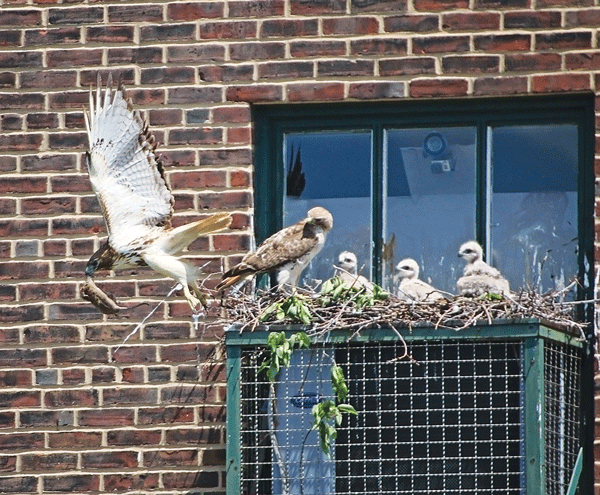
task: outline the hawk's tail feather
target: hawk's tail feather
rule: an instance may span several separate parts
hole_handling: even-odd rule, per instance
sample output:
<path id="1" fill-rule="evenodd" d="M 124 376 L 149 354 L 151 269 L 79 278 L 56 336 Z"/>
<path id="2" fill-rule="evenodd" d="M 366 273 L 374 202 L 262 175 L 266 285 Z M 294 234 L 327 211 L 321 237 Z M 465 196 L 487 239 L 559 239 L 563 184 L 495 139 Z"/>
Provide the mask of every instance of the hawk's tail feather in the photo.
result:
<path id="1" fill-rule="evenodd" d="M 201 220 L 177 227 L 171 230 L 166 241 L 165 251 L 174 254 L 178 253 L 186 247 L 200 236 L 220 231 L 228 227 L 231 223 L 232 219 L 230 214 L 226 213 L 217 213 Z"/>
<path id="2" fill-rule="evenodd" d="M 245 272 L 240 274 L 235 275 L 227 276 L 227 274 L 224 275 L 222 280 L 216 285 L 215 289 L 220 292 L 236 284 L 241 282 L 245 279 L 248 278 L 254 274 L 254 272 Z"/>

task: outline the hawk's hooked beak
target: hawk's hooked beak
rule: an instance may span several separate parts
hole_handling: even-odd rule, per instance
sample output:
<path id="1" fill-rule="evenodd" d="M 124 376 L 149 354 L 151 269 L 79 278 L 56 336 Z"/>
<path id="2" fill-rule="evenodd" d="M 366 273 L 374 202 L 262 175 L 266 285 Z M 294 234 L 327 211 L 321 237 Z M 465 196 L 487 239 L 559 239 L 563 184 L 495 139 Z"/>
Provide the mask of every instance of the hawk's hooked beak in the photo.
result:
<path id="1" fill-rule="evenodd" d="M 85 268 L 85 276 L 92 277 L 94 273 L 98 270 L 105 269 L 110 269 L 112 265 L 112 261 L 110 256 L 109 247 L 107 243 L 105 243 L 91 256 Z"/>

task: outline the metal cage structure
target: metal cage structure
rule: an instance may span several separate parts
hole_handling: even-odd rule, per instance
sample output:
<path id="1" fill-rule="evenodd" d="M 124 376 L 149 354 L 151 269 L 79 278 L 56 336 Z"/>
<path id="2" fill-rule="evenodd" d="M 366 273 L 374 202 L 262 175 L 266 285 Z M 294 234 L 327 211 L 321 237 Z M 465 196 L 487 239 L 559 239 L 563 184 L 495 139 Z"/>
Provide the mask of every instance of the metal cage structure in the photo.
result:
<path id="1" fill-rule="evenodd" d="M 295 351 L 289 367 L 281 370 L 273 384 L 258 370 L 265 357 L 264 346 L 269 331 L 299 331 L 289 327 L 244 333 L 233 327 L 228 330 L 227 494 L 263 494 L 466 494 L 491 495 L 520 494 L 575 495 L 581 465 L 582 439 L 581 380 L 584 345 L 577 337 L 532 320 L 476 326 L 458 331 L 427 328 L 364 331 L 353 337 L 342 329 L 331 332 L 325 341 L 315 343 L 310 350 Z M 332 397 L 329 369 L 334 362 L 343 368 L 349 389 L 348 402 L 357 409 L 359 415 L 345 417 L 339 427 L 329 455 L 324 454 L 313 426 L 312 405 Z"/>

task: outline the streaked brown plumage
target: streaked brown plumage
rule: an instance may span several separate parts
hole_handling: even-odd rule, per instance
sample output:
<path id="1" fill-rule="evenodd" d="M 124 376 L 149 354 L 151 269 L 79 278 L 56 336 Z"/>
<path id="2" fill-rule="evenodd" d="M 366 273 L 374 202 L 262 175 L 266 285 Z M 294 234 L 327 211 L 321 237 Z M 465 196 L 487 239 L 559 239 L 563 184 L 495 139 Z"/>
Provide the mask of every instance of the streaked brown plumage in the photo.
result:
<path id="1" fill-rule="evenodd" d="M 121 81 L 116 91 L 112 90 L 112 79 L 110 75 L 103 99 L 101 93 L 101 81 L 99 77 L 95 101 L 90 89 L 90 113 L 84 112 L 90 148 L 85 158 L 92 186 L 101 206 L 108 233 L 108 239 L 92 256 L 86 265 L 84 295 L 102 310 L 113 309 L 99 288 L 89 285 L 94 272 L 100 269 L 120 269 L 138 266 L 148 266 L 158 273 L 172 278 L 182 285 L 184 294 L 192 310 L 207 298 L 197 285 L 198 269 L 177 255 L 199 236 L 222 230 L 229 226 L 231 219 L 230 214 L 218 213 L 198 221 L 175 228 L 170 225 L 173 212 L 173 197 L 164 177 L 162 165 L 155 155 L 156 142 L 138 111 L 134 111 L 131 101 L 127 99 Z"/>
<path id="2" fill-rule="evenodd" d="M 241 262 L 226 272 L 217 286 L 217 290 L 223 290 L 255 275 L 275 271 L 279 272 L 277 279 L 280 286 L 285 284 L 296 287 L 301 274 L 315 255 L 322 249 L 327 235 L 333 225 L 333 219 L 331 215 L 325 208 L 315 207 L 308 211 L 308 217 L 295 224 L 285 228 L 274 234 L 261 243 L 255 252 L 248 253 L 243 258 Z"/>

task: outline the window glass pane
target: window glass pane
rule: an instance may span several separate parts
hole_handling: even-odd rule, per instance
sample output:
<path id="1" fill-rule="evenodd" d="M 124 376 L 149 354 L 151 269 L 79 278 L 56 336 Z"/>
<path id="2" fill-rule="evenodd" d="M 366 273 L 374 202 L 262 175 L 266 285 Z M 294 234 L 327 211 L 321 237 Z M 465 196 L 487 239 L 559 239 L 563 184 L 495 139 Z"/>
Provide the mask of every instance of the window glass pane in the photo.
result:
<path id="1" fill-rule="evenodd" d="M 559 289 L 568 284 L 571 278 L 577 275 L 577 243 L 578 133 L 576 125 L 501 126 L 492 130 L 492 149 L 493 191 L 490 225 L 492 261 L 508 278 L 513 290 L 518 290 L 522 287 L 530 287 L 542 292 L 551 289 Z"/>
<path id="2" fill-rule="evenodd" d="M 349 250 L 355 253 L 358 259 L 358 270 L 369 279 L 371 271 L 371 162 L 371 131 L 343 132 L 327 132 L 291 133 L 284 135 L 284 155 L 286 171 L 286 194 L 284 200 L 284 226 L 290 225 L 306 217 L 307 211 L 314 206 L 322 206 L 330 211 L 335 222 L 323 249 L 304 272 L 300 285 L 307 284 L 314 286 L 310 279 L 325 280 L 334 275 L 333 265 L 338 263 L 338 256 L 342 251 Z"/>
<path id="3" fill-rule="evenodd" d="M 387 192 L 384 209 L 384 239 L 385 243 L 382 269 L 385 287 L 390 290 L 395 289 L 399 283 L 395 271 L 396 264 L 402 259 L 409 257 L 417 261 L 421 269 L 420 278 L 441 290 L 456 293 L 455 283 L 462 273 L 463 265 L 457 255 L 461 243 L 473 238 L 475 226 L 476 160 L 476 129 L 472 126 L 436 129 L 386 130 L 384 155 L 387 178 Z"/>

